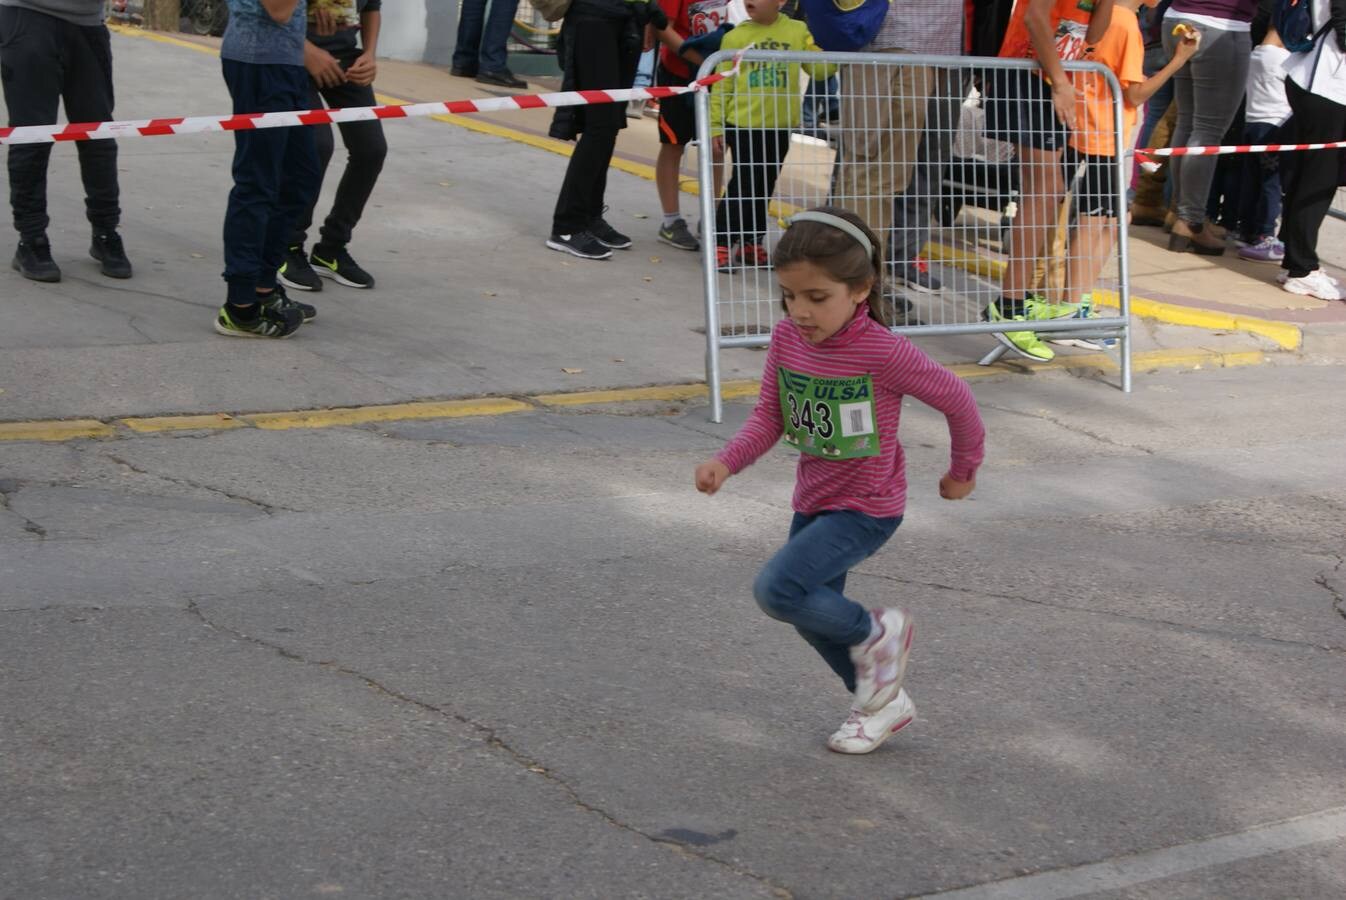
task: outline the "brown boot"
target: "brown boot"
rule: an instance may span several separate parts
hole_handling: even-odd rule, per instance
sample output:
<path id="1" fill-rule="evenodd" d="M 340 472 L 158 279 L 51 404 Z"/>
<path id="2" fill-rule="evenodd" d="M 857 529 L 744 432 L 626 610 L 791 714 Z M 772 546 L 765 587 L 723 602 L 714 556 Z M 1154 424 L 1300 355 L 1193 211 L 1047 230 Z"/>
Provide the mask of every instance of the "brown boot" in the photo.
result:
<path id="1" fill-rule="evenodd" d="M 1133 202 L 1130 208 L 1131 225 L 1140 226 L 1161 226 L 1165 223 L 1166 210 L 1162 207 L 1144 206 Z"/>
<path id="2" fill-rule="evenodd" d="M 1202 255 L 1218 256 L 1223 254 L 1226 248 L 1224 242 L 1217 238 L 1201 225 L 1195 226 L 1179 218 L 1174 224 L 1169 238 L 1168 249 L 1175 252 L 1192 252 Z"/>
<path id="3" fill-rule="evenodd" d="M 1164 219 L 1162 228 L 1165 233 L 1171 233 L 1173 229 L 1174 225 L 1177 220 L 1177 212 L 1170 208 L 1166 214 Z"/>

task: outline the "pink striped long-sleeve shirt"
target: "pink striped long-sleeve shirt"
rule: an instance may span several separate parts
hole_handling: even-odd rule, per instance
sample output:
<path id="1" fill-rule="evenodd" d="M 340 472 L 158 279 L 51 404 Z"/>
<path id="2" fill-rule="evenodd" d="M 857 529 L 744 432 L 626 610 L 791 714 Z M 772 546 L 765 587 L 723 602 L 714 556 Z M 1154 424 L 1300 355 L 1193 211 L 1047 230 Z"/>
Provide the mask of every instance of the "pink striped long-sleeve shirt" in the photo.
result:
<path id="1" fill-rule="evenodd" d="M 874 384 L 874 416 L 880 446 L 878 455 L 849 459 L 830 459 L 801 452 L 792 507 L 805 515 L 833 509 L 850 509 L 881 518 L 903 515 L 906 496 L 905 457 L 897 435 L 903 395 L 909 395 L 946 414 L 951 438 L 950 475 L 959 480 L 970 480 L 983 460 L 985 432 L 973 395 L 964 382 L 905 338 L 894 334 L 870 316 L 862 303 L 855 318 L 838 333 L 813 346 L 787 317 L 775 326 L 765 363 L 759 399 L 747 422 L 716 457 L 736 474 L 764 455 L 784 434 L 784 422 L 777 378 L 780 367 L 814 377 L 841 378 L 869 374 Z"/>

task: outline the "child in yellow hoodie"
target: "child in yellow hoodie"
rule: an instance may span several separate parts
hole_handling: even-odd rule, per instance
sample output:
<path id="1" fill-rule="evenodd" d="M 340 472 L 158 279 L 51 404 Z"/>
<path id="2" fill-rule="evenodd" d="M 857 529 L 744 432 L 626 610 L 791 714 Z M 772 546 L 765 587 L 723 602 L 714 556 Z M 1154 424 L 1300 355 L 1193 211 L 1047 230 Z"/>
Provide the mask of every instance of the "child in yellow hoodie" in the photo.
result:
<path id="1" fill-rule="evenodd" d="M 728 146 L 732 155 L 732 177 L 716 211 L 717 264 L 721 272 L 738 267 L 767 267 L 768 255 L 761 243 L 767 224 L 767 208 L 789 147 L 791 131 L 800 125 L 802 112 L 800 72 L 801 64 L 772 61 L 743 61 L 738 74 L 715 85 L 710 97 L 711 135 L 717 156 Z M 745 0 L 749 19 L 725 34 L 720 49 L 735 50 L 820 51 L 805 23 L 782 15 L 783 0 Z M 809 64 L 802 66 L 812 78 L 825 80 L 837 70 L 834 64 Z M 732 68 L 732 60 L 720 64 L 721 73 Z"/>

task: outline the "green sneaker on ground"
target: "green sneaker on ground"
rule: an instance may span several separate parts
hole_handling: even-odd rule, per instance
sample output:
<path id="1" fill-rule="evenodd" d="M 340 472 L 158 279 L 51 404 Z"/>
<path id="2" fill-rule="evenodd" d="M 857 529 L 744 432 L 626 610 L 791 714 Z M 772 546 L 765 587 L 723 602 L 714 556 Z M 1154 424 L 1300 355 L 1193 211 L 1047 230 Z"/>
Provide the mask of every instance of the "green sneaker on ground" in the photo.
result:
<path id="1" fill-rule="evenodd" d="M 1055 351 L 1039 338 L 1037 334 L 1031 331 L 995 332 L 994 337 L 1003 344 L 1023 357 L 1037 361 L 1049 361 L 1054 359 Z M 993 302 L 986 309 L 987 320 L 994 322 L 1003 322 L 1007 321 L 1026 322 L 1027 318 L 1023 315 L 1008 317 L 1002 315 L 998 302 Z"/>
<path id="2" fill-rule="evenodd" d="M 1026 320 L 1033 321 L 1039 321 L 1075 317 L 1079 312 L 1082 305 L 1069 303 L 1056 304 L 1037 297 L 1031 297 L 1025 301 Z"/>

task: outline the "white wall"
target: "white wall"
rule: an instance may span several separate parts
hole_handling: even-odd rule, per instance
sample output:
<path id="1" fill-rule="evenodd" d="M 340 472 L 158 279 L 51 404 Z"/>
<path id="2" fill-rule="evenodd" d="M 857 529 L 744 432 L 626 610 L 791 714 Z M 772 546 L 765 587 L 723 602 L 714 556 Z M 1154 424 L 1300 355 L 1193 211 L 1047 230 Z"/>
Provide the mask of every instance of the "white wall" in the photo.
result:
<path id="1" fill-rule="evenodd" d="M 393 59 L 420 62 L 424 59 L 427 41 L 426 12 L 426 0 L 386 0 L 382 6 L 382 26 L 378 43 L 379 56 Z"/>

